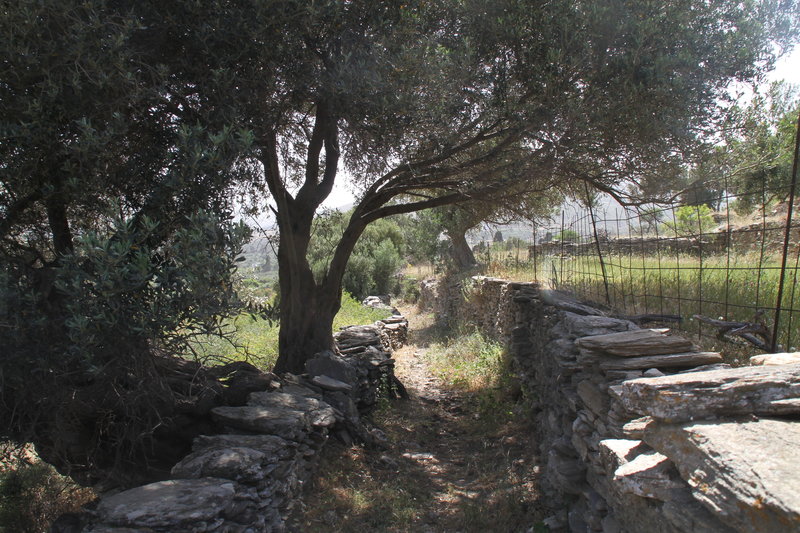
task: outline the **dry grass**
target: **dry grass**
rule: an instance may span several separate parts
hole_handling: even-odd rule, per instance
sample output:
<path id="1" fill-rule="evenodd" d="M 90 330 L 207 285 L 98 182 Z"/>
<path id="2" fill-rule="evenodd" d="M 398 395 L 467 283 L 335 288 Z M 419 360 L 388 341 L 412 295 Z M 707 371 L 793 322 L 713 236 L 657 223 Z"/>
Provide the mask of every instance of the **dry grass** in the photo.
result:
<path id="1" fill-rule="evenodd" d="M 382 450 L 357 447 L 330 447 L 323 458 L 319 475 L 305 498 L 306 508 L 294 516 L 293 530 L 307 532 L 449 532 L 526 531 L 540 522 L 545 513 L 538 501 L 536 444 L 529 440 L 533 432 L 525 412 L 495 379 L 473 379 L 472 370 L 447 374 L 455 378 L 446 382 L 429 372 L 430 361 L 446 359 L 453 363 L 460 358 L 481 360 L 469 347 L 478 348 L 483 344 L 473 337 L 464 342 L 443 337 L 444 332 L 433 324 L 429 316 L 403 310 L 412 324 L 410 345 L 395 353 L 398 375 L 411 393 L 411 399 L 384 406 L 374 417 L 374 422 L 387 434 L 388 447 Z M 436 354 L 430 359 L 426 354 L 430 346 Z"/>

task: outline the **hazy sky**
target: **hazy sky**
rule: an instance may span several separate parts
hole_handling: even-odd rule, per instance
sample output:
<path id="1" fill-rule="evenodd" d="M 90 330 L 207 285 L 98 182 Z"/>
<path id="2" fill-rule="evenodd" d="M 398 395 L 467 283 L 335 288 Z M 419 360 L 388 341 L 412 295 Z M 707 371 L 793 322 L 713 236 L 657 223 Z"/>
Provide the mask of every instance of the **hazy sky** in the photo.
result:
<path id="1" fill-rule="evenodd" d="M 792 53 L 785 56 L 776 64 L 776 68 L 768 76 L 769 80 L 771 81 L 783 79 L 794 84 L 800 85 L 800 46 L 796 46 L 793 50 Z"/>

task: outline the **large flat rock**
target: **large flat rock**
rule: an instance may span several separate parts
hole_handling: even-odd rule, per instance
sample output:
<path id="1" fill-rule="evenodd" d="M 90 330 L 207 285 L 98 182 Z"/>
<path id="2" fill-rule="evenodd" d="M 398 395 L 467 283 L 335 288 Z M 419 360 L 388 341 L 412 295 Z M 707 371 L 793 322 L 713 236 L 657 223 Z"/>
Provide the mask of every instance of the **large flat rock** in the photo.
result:
<path id="1" fill-rule="evenodd" d="M 240 447 L 208 449 L 191 453 L 172 468 L 171 473 L 174 478 L 194 478 L 213 477 L 253 483 L 261 480 L 273 470 L 278 462 L 279 458 L 251 448 Z"/>
<path id="2" fill-rule="evenodd" d="M 756 366 L 767 366 L 793 364 L 800 364 L 800 352 L 793 352 L 789 353 L 778 353 L 757 355 L 750 358 L 750 364 Z"/>
<path id="3" fill-rule="evenodd" d="M 680 473 L 693 489 L 693 496 L 713 512 L 720 520 L 736 530 L 746 532 L 777 532 L 800 531 L 800 461 L 800 422 L 769 419 L 755 421 L 715 423 L 662 424 L 649 426 L 645 434 L 645 442 L 671 459 Z"/>
<path id="4" fill-rule="evenodd" d="M 308 395 L 303 395 L 297 386 L 297 391 L 286 388 L 289 392 L 259 392 L 251 393 L 248 400 L 248 405 L 275 409 L 280 411 L 302 413 L 305 419 L 314 427 L 328 427 L 335 422 L 334 411 L 330 405 L 318 398 Z"/>
<path id="5" fill-rule="evenodd" d="M 755 414 L 760 415 L 800 413 L 800 364 L 763 367 L 747 367 L 688 373 L 652 378 L 642 378 L 626 381 L 614 389 L 624 407 L 633 412 L 651 416 L 656 419 L 676 422 L 725 415 Z"/>
<path id="6" fill-rule="evenodd" d="M 638 370 L 656 368 L 673 368 L 692 367 L 718 363 L 723 360 L 721 354 L 714 352 L 690 352 L 670 354 L 630 357 L 600 356 L 592 354 L 586 355 L 582 353 L 578 358 L 578 363 L 589 364 L 596 363 L 603 371 L 626 370 Z"/>
<path id="7" fill-rule="evenodd" d="M 588 315 L 581 315 L 567 311 L 565 311 L 563 321 L 564 325 L 569 333 L 573 338 L 606 334 L 612 332 L 620 332 L 632 330 L 639 328 L 634 323 L 627 320 L 613 318 L 604 316 Z"/>
<path id="8" fill-rule="evenodd" d="M 202 435 L 195 438 L 192 445 L 192 451 L 196 452 L 214 448 L 227 448 L 242 447 L 251 448 L 272 455 L 279 455 L 282 459 L 293 455 L 293 450 L 298 444 L 272 435 L 249 435 L 227 434 L 219 434 L 217 435 Z"/>
<path id="9" fill-rule="evenodd" d="M 243 406 L 239 407 L 221 406 L 211 410 L 212 418 L 216 421 L 237 430 L 274 435 L 290 440 L 299 440 L 312 430 L 303 412 L 264 406 Z"/>
<path id="10" fill-rule="evenodd" d="M 669 501 L 674 499 L 684 491 L 686 484 L 680 480 L 670 460 L 665 456 L 656 452 L 649 452 L 640 455 L 618 467 L 614 473 L 613 481 L 622 492 L 653 499 L 664 501 Z"/>
<path id="11" fill-rule="evenodd" d="M 102 499 L 96 510 L 101 521 L 114 526 L 176 528 L 203 521 L 215 520 L 233 503 L 235 483 L 225 479 L 209 478 L 196 479 L 172 480 L 145 485 Z"/>
<path id="12" fill-rule="evenodd" d="M 680 336 L 668 335 L 665 330 L 655 329 L 639 329 L 635 330 L 584 337 L 576 340 L 576 346 L 585 350 L 622 357 L 637 357 L 649 355 L 658 355 L 680 353 L 690 351 L 696 351 L 692 342 Z"/>

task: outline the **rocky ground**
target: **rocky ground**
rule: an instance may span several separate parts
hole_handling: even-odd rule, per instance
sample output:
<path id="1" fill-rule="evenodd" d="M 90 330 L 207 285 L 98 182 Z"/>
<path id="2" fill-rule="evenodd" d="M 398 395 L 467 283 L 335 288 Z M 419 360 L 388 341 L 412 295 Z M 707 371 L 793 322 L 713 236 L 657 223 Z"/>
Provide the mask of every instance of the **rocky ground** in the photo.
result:
<path id="1" fill-rule="evenodd" d="M 426 356 L 429 346 L 444 333 L 434 327 L 430 316 L 403 309 L 410 322 L 409 344 L 395 353 L 397 375 L 409 390 L 409 399 L 386 402 L 374 416 L 374 423 L 387 435 L 383 449 L 367 449 L 357 446 L 333 445 L 324 455 L 319 475 L 289 522 L 290 530 L 298 532 L 357 531 L 474 532 L 499 531 L 537 531 L 544 515 L 537 498 L 538 467 L 535 444 L 523 436 L 531 434 L 522 403 L 512 403 L 504 391 L 460 390 L 447 386 L 431 372 Z"/>

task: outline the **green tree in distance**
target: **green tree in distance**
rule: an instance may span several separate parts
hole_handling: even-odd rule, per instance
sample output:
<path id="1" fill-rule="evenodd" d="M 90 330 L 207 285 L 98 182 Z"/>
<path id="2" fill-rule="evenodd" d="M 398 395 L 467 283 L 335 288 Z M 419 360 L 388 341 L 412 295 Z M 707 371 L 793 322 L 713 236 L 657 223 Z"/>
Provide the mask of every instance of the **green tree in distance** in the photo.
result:
<path id="1" fill-rule="evenodd" d="M 355 247 L 343 277 L 343 289 L 357 298 L 362 299 L 371 294 L 387 294 L 392 291 L 394 276 L 404 264 L 403 258 L 406 252 L 406 238 L 396 221 L 391 218 L 376 221 L 365 230 Z M 335 211 L 315 217 L 313 233 L 308 254 L 316 278 L 322 278 L 326 272 L 336 246 L 345 230 L 349 214 Z"/>
<path id="2" fill-rule="evenodd" d="M 728 173 L 730 187 L 737 196 L 736 209 L 747 213 L 764 200 L 785 200 L 789 195 L 796 129 L 800 112 L 800 96 L 796 88 L 777 81 L 771 85 L 765 94 L 757 94 L 747 106 L 735 108 L 734 127 L 730 129 L 724 147 L 718 151 L 715 158 L 718 163 L 715 170 L 720 174 Z"/>

